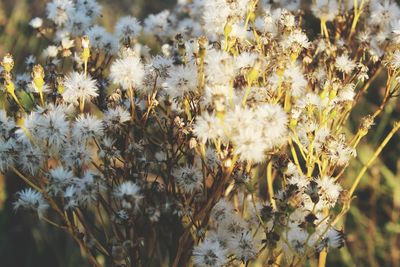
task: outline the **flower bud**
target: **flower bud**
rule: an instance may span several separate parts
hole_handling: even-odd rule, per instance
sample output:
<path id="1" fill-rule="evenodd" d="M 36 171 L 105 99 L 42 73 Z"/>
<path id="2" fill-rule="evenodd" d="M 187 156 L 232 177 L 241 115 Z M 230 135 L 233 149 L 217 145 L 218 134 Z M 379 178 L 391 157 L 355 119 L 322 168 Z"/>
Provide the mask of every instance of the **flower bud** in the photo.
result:
<path id="1" fill-rule="evenodd" d="M 3 58 L 1 64 L 6 72 L 10 72 L 13 68 L 14 66 L 14 62 L 13 58 L 11 54 L 7 53 Z"/>

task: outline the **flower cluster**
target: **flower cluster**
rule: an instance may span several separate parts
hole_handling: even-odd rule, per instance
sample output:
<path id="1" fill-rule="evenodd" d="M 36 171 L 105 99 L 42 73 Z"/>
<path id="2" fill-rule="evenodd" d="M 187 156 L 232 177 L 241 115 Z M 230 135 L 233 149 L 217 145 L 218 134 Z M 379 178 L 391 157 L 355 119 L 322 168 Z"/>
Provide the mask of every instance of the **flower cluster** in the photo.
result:
<path id="1" fill-rule="evenodd" d="M 365 136 L 392 96 L 399 90 L 400 50 L 400 8 L 391 0 L 318 0 L 304 10 L 300 1 L 212 0 L 180 1 L 173 10 L 150 15 L 142 22 L 131 16 L 119 18 L 112 33 L 96 23 L 103 10 L 95 0 L 53 0 L 46 5 L 46 19 L 34 18 L 29 24 L 51 42 L 37 60 L 34 56 L 27 57 L 25 72 L 16 73 L 12 56 L 8 54 L 1 60 L 2 108 L 0 112 L 0 172 L 13 171 L 31 187 L 18 193 L 15 208 L 27 208 L 38 212 L 39 218 L 69 231 L 94 266 L 100 266 L 97 255 L 102 254 L 112 263 L 130 266 L 148 266 L 152 260 L 160 265 L 170 259 L 170 266 L 184 266 L 190 261 L 197 266 L 230 266 L 259 261 L 269 265 L 280 264 L 298 266 L 315 259 L 316 253 L 322 265 L 328 250 L 342 247 L 346 240 L 338 223 L 347 210 L 359 178 L 348 191 L 342 183 L 345 171 L 354 157 L 360 140 Z M 373 114 L 366 114 L 356 133 L 346 127 L 346 121 L 381 69 L 388 72 L 388 80 L 382 104 Z M 308 16 L 312 13 L 320 22 L 320 31 L 306 28 Z"/>

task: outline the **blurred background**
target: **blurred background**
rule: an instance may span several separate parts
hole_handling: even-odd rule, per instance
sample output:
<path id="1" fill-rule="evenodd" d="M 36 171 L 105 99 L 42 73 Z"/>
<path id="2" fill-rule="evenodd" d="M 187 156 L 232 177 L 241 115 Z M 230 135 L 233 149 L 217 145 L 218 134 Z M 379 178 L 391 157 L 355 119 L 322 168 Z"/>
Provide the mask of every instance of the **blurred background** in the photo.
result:
<path id="1" fill-rule="evenodd" d="M 382 153 L 380 159 L 376 161 L 363 178 L 356 192 L 357 198 L 353 200 L 353 204 L 344 224 L 347 242 L 344 248 L 329 253 L 327 266 L 387 266 L 400 267 L 400 172 L 396 171 L 400 168 L 400 138 L 398 133 Z M 66 234 L 55 228 L 38 221 L 36 214 L 15 213 L 12 208 L 12 203 L 15 198 L 15 192 L 24 187 L 19 178 L 10 174 L 5 177 L 0 175 L 0 266 L 9 267 L 65 267 L 88 266 L 73 242 Z M 13 54 L 17 65 L 21 66 L 26 57 L 31 54 L 37 55 L 48 45 L 45 40 L 38 38 L 28 24 L 31 18 L 38 16 L 43 18 L 46 1 L 40 0 L 0 0 L 0 57 L 9 52 Z M 345 185 L 350 186 L 351 182 L 390 129 L 394 121 L 400 119 L 400 109 L 397 99 L 392 99 L 385 111 L 359 147 L 358 156 L 352 163 L 343 177 Z M 103 7 L 102 25 L 111 30 L 117 18 L 123 15 L 133 15 L 142 20 L 147 14 L 156 13 L 175 4 L 175 0 L 99 0 Z M 374 111 L 379 103 L 384 85 L 385 73 L 374 81 L 367 96 L 353 112 L 348 127 L 352 132 L 356 131 L 362 117 Z"/>

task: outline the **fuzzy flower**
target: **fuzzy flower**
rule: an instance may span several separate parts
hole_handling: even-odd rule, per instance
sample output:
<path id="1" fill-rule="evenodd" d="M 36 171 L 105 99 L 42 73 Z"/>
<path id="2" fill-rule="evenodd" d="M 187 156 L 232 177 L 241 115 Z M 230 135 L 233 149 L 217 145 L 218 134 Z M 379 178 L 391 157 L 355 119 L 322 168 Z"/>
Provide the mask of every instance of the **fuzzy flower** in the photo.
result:
<path id="1" fill-rule="evenodd" d="M 206 144 L 207 140 L 212 140 L 217 138 L 221 136 L 223 136 L 223 131 L 221 127 L 218 125 L 220 124 L 219 120 L 214 114 L 210 115 L 209 113 L 205 113 L 201 116 L 197 118 L 193 128 L 193 132 L 201 141 L 202 142 Z"/>
<path id="2" fill-rule="evenodd" d="M 6 111 L 2 109 L 0 109 L 0 140 L 2 140 L 4 138 L 8 138 L 13 130 L 15 129 L 15 122 L 9 117 L 7 115 Z"/>
<path id="3" fill-rule="evenodd" d="M 220 199 L 214 207 L 211 212 L 211 218 L 215 221 L 219 223 L 223 223 L 226 219 L 229 219 L 233 217 L 230 215 L 234 214 L 234 209 L 231 203 L 225 199 Z"/>
<path id="4" fill-rule="evenodd" d="M 241 233 L 229 240 L 228 245 L 229 249 L 233 251 L 233 252 L 240 261 L 246 262 L 255 258 L 257 254 L 257 250 L 253 239 L 252 234 L 250 231 L 246 231 Z"/>
<path id="5" fill-rule="evenodd" d="M 243 128 L 239 130 L 238 134 L 232 137 L 233 142 L 235 143 L 236 147 L 235 153 L 239 155 L 240 159 L 243 161 L 249 161 L 253 163 L 259 163 L 265 160 L 265 153 L 268 147 L 267 143 L 263 141 L 262 131 L 252 128 Z"/>
<path id="6" fill-rule="evenodd" d="M 98 199 L 99 194 L 105 189 L 100 176 L 90 170 L 84 171 L 83 177 L 78 177 L 80 178 L 75 179 L 74 183 L 77 189 L 78 203 L 82 205 L 82 206 L 86 206 L 95 203 Z"/>
<path id="7" fill-rule="evenodd" d="M 49 177 L 50 182 L 49 185 L 49 191 L 54 195 L 56 195 L 63 192 L 73 181 L 73 176 L 74 178 L 72 171 L 65 169 L 61 166 L 56 168 L 49 171 L 50 176 Z"/>
<path id="8" fill-rule="evenodd" d="M 76 186 L 72 185 L 71 185 L 67 187 L 63 193 L 63 197 L 65 202 L 64 209 L 66 210 L 75 208 L 79 206 L 78 199 L 78 194 Z"/>
<path id="9" fill-rule="evenodd" d="M 370 12 L 371 14 L 369 18 L 372 25 L 384 25 L 391 22 L 395 21 L 395 20 L 400 18 L 400 9 L 396 3 L 394 2 L 396 1 L 388 0 L 378 0 L 374 1 L 371 1 L 370 8 Z"/>
<path id="10" fill-rule="evenodd" d="M 203 176 L 200 170 L 196 168 L 193 166 L 183 166 L 185 167 L 180 167 L 173 170 L 173 176 L 175 177 L 177 185 L 186 193 L 192 194 L 196 192 L 201 191 L 203 188 Z"/>
<path id="11" fill-rule="evenodd" d="M 89 100 L 93 98 L 98 96 L 98 89 L 96 85 L 96 81 L 89 76 L 86 77 L 85 75 L 77 72 L 71 72 L 66 78 L 64 82 L 65 91 L 62 95 L 64 100 L 68 103 L 78 104 L 78 100 L 84 101 Z"/>
<path id="12" fill-rule="evenodd" d="M 11 139 L 7 141 L 0 141 L 0 173 L 4 173 L 7 169 L 13 166 L 15 161 L 15 143 L 13 139 Z"/>
<path id="13" fill-rule="evenodd" d="M 30 188 L 21 191 L 17 193 L 18 199 L 17 201 L 13 203 L 14 209 L 16 210 L 20 208 L 29 209 L 37 211 L 39 217 L 42 217 L 47 209 L 49 208 L 49 206 L 43 197 L 41 193 L 37 191 Z"/>
<path id="14" fill-rule="evenodd" d="M 131 116 L 129 112 L 125 109 L 119 106 L 115 108 L 107 110 L 104 115 L 103 122 L 105 126 L 104 128 L 107 130 L 117 130 L 122 128 L 124 124 L 130 120 Z"/>
<path id="15" fill-rule="evenodd" d="M 84 34 L 86 30 L 90 27 L 91 23 L 91 18 L 85 15 L 85 12 L 82 10 L 77 10 L 71 14 L 69 19 L 65 24 L 65 29 L 73 36 L 80 36 Z"/>
<path id="16" fill-rule="evenodd" d="M 38 172 L 39 168 L 43 165 L 45 161 L 44 152 L 37 147 L 33 147 L 32 145 L 28 144 L 26 144 L 19 148 L 18 162 L 21 164 L 23 170 L 27 172 L 32 175 L 34 175 Z"/>
<path id="17" fill-rule="evenodd" d="M 90 18 L 93 20 L 100 16 L 102 7 L 98 4 L 96 0 L 77 0 L 76 3 L 76 8 L 85 14 L 85 16 Z"/>
<path id="18" fill-rule="evenodd" d="M 195 266 L 214 267 L 220 267 L 225 265 L 227 261 L 226 250 L 220 244 L 217 240 L 206 239 L 193 249 L 193 262 Z"/>
<path id="19" fill-rule="evenodd" d="M 70 18 L 71 14 L 73 14 L 75 10 L 73 2 L 69 0 L 53 0 L 52 2 L 48 3 L 46 7 L 47 15 L 48 19 L 52 20 L 53 21 L 58 25 L 63 25 Z"/>
<path id="20" fill-rule="evenodd" d="M 72 168 L 81 167 L 88 163 L 92 158 L 92 154 L 91 150 L 86 147 L 85 144 L 78 142 L 72 142 L 67 144 L 65 148 L 62 152 L 62 157 L 65 163 L 65 165 Z"/>
<path id="21" fill-rule="evenodd" d="M 126 181 L 119 185 L 115 192 L 114 191 L 114 196 L 122 201 L 122 207 L 125 209 L 130 209 L 134 208 L 137 209 L 140 203 L 143 198 L 143 196 L 140 192 L 140 187 L 134 183 L 130 181 Z"/>
<path id="22" fill-rule="evenodd" d="M 257 119 L 256 119 L 262 126 L 263 134 L 266 139 L 270 140 L 273 145 L 277 144 L 280 140 L 286 136 L 287 132 L 288 117 L 286 113 L 283 109 L 281 105 L 275 104 L 262 104 L 256 109 Z"/>
<path id="23" fill-rule="evenodd" d="M 29 22 L 29 24 L 32 28 L 37 29 L 41 27 L 43 23 L 43 20 L 41 18 L 37 17 L 33 19 Z"/>
<path id="24" fill-rule="evenodd" d="M 140 87 L 142 84 L 145 72 L 144 71 L 144 67 L 140 60 L 140 58 L 136 56 L 131 55 L 120 59 L 116 59 L 111 66 L 110 71 L 110 78 L 114 84 L 120 84 L 124 90 L 128 90 L 130 88 L 140 89 Z"/>
<path id="25" fill-rule="evenodd" d="M 229 82 L 234 79 L 235 74 L 235 70 L 234 66 L 235 66 L 233 58 L 227 52 L 212 49 L 212 50 L 207 51 L 206 57 L 206 61 L 208 66 L 205 70 L 206 78 L 208 83 L 214 85 L 229 85 Z"/>
<path id="26" fill-rule="evenodd" d="M 293 252 L 302 255 L 305 251 L 306 245 L 307 247 L 306 241 L 308 236 L 309 236 L 306 231 L 305 231 L 299 227 L 295 226 L 295 227 L 290 228 L 287 233 L 287 244 L 285 243 L 283 244 L 283 248 L 285 252 L 285 256 L 289 259 L 293 257 Z M 290 247 L 287 246 L 289 245 Z"/>
<path id="27" fill-rule="evenodd" d="M 90 139 L 91 138 L 98 138 L 102 136 L 103 134 L 103 126 L 102 121 L 97 119 L 94 117 L 90 115 L 86 115 L 81 114 L 77 119 L 73 126 L 72 135 L 73 139 L 77 141 L 84 142 Z"/>
<path id="28" fill-rule="evenodd" d="M 391 68 L 395 69 L 396 70 L 400 69 L 400 50 L 396 50 L 393 54 L 389 64 Z"/>
<path id="29" fill-rule="evenodd" d="M 179 97 L 183 97 L 187 93 L 191 92 L 195 92 L 197 88 L 198 74 L 196 66 L 194 64 L 190 64 L 186 66 L 181 65 L 172 67 L 169 74 L 170 77 L 166 79 L 165 84 L 166 82 L 166 90 L 169 95 L 173 98 Z"/>
<path id="30" fill-rule="evenodd" d="M 304 76 L 299 66 L 295 65 L 291 66 L 290 66 L 286 69 L 285 70 L 283 74 L 283 83 L 288 85 L 291 89 L 292 92 L 291 92 L 293 96 L 298 97 L 303 94 L 304 90 L 307 85 L 307 81 Z"/>
<path id="31" fill-rule="evenodd" d="M 114 54 L 117 50 L 118 45 L 116 40 L 113 35 L 108 32 L 102 27 L 96 25 L 96 26 L 91 27 L 86 33 L 89 38 L 91 47 L 105 53 Z"/>
<path id="32" fill-rule="evenodd" d="M 170 26 L 170 23 L 168 19 L 170 15 L 170 11 L 169 10 L 165 10 L 157 14 L 150 14 L 144 21 L 144 29 L 145 33 L 149 34 L 153 34 L 160 37 L 163 37 L 168 35 L 168 26 Z"/>
<path id="33" fill-rule="evenodd" d="M 307 49 L 310 45 L 310 43 L 306 34 L 299 30 L 296 30 L 290 34 L 285 40 L 284 38 L 283 47 L 283 48 L 288 49 L 286 48 L 291 48 L 293 52 L 298 53 L 303 49 Z"/>
<path id="34" fill-rule="evenodd" d="M 317 185 L 318 183 L 319 189 L 320 198 L 323 202 L 323 205 L 330 208 L 334 207 L 339 197 L 341 190 L 342 192 L 342 187 L 337 183 L 335 182 L 334 178 L 326 176 L 322 177 L 322 178 L 317 180 Z"/>
<path id="35" fill-rule="evenodd" d="M 312 11 L 315 16 L 322 20 L 327 21 L 332 21 L 338 14 L 339 10 L 339 6 L 337 0 L 316 0 L 313 4 L 311 8 Z"/>
<path id="36" fill-rule="evenodd" d="M 115 33 L 117 37 L 119 40 L 123 40 L 123 42 L 131 41 L 137 37 L 140 33 L 142 29 L 142 27 L 136 18 L 130 16 L 126 16 L 119 19 L 115 27 Z"/>
<path id="37" fill-rule="evenodd" d="M 65 112 L 61 106 L 53 107 L 55 106 L 49 106 L 49 111 L 42 115 L 42 120 L 40 120 L 40 126 L 38 129 L 38 137 L 43 140 L 46 140 L 49 147 L 58 150 L 63 146 L 67 139 L 69 129 L 69 125 L 66 119 Z"/>
<path id="38" fill-rule="evenodd" d="M 343 54 L 344 55 L 339 56 L 336 58 L 335 67 L 340 71 L 346 74 L 350 74 L 356 67 L 356 65 L 352 60 L 351 61 L 347 55 Z"/>
<path id="39" fill-rule="evenodd" d="M 321 243 L 317 245 L 317 248 L 316 248 L 318 252 L 322 251 L 323 248 L 340 248 L 344 246 L 345 242 L 344 236 L 343 232 L 335 229 L 331 227 L 328 231 L 327 230 L 326 236 L 321 242 Z"/>

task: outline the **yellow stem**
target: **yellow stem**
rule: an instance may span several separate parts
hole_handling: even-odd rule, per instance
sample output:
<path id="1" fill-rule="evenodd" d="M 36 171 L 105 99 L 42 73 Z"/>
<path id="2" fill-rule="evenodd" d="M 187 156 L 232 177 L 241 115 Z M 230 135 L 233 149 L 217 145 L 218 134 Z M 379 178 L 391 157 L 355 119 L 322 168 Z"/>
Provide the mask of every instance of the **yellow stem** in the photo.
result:
<path id="1" fill-rule="evenodd" d="M 242 106 L 245 106 L 246 104 L 247 99 L 249 95 L 251 89 L 251 85 L 248 85 L 246 89 L 245 94 L 242 101 Z"/>
<path id="2" fill-rule="evenodd" d="M 85 102 L 84 98 L 80 98 L 79 100 L 80 112 L 83 113 L 84 112 L 84 108 Z"/>
<path id="3" fill-rule="evenodd" d="M 272 205 L 275 210 L 276 208 L 276 203 L 274 197 L 273 181 L 272 176 L 272 162 L 271 159 L 268 163 L 267 168 L 267 182 L 269 198 Z"/>
<path id="4" fill-rule="evenodd" d="M 42 192 L 42 189 L 41 189 L 36 185 L 32 182 L 26 177 L 15 168 L 16 167 L 11 166 L 11 168 L 13 171 L 14 172 L 29 185 L 33 188 L 39 192 Z"/>
<path id="5" fill-rule="evenodd" d="M 290 137 L 289 139 L 289 143 L 292 155 L 295 163 L 299 172 L 299 173 L 303 174 L 300 163 L 299 162 L 296 150 L 295 150 L 292 139 Z"/>
<path id="6" fill-rule="evenodd" d="M 365 164 L 356 178 L 348 194 L 350 200 L 359 183 L 361 179 L 369 167 L 372 163 L 379 155 L 383 149 L 397 131 L 399 130 L 400 126 L 400 121 L 396 122 L 393 128 L 386 137 L 377 149 L 373 155 L 367 163 Z"/>
<path id="7" fill-rule="evenodd" d="M 128 96 L 130 100 L 131 106 L 131 120 L 134 121 L 135 117 L 135 110 L 134 93 L 133 88 L 130 86 L 128 90 Z"/>

